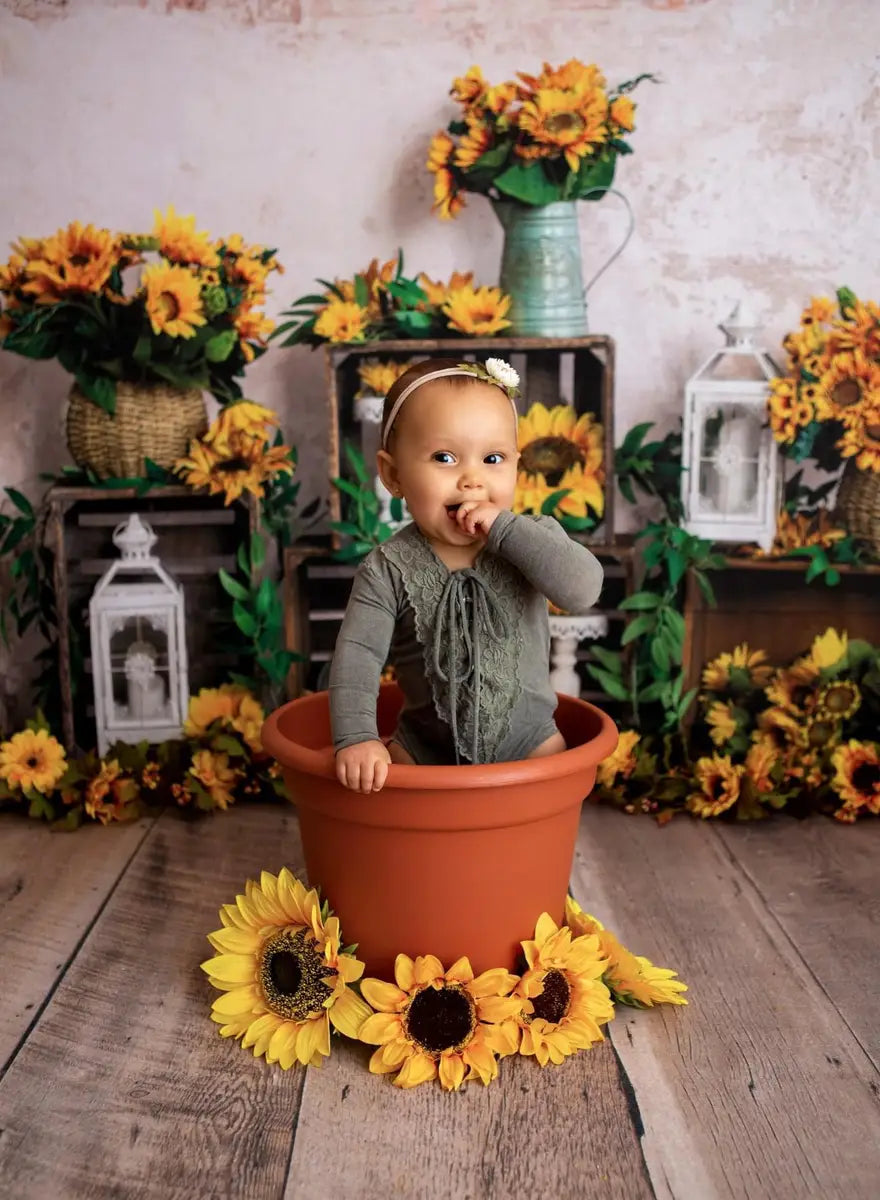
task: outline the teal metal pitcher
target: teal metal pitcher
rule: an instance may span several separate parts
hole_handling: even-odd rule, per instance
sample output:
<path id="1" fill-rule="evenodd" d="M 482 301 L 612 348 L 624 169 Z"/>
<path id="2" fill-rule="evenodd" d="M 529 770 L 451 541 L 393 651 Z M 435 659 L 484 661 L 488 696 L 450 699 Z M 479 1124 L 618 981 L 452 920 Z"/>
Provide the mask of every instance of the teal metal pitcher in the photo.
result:
<path id="1" fill-rule="evenodd" d="M 582 274 L 580 237 L 577 216 L 577 200 L 560 201 L 541 206 L 531 206 L 510 200 L 493 200 L 492 205 L 505 231 L 499 284 L 511 297 L 510 319 L 512 323 L 511 335 L 571 338 L 587 335 L 586 293 L 624 249 L 634 229 L 634 216 L 625 195 L 612 188 L 599 190 L 620 196 L 626 206 L 629 220 L 624 240 L 584 287 Z"/>

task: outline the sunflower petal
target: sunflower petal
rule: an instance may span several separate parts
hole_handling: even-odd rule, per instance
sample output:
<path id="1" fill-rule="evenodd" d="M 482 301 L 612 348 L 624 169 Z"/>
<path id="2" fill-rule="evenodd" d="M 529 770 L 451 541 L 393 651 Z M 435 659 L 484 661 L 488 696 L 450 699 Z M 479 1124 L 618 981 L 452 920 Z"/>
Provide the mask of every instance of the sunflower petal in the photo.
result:
<path id="1" fill-rule="evenodd" d="M 417 956 L 414 965 L 414 977 L 416 984 L 427 985 L 442 979 L 444 975 L 443 965 L 435 955 Z"/>
<path id="2" fill-rule="evenodd" d="M 517 1017 L 522 1009 L 522 1002 L 517 997 L 485 997 L 477 1001 L 477 1009 L 480 1020 L 495 1024 Z"/>
<path id="3" fill-rule="evenodd" d="M 212 1007 L 215 1012 L 228 1016 L 234 1017 L 253 1010 L 261 1000 L 261 996 L 256 988 L 252 986 L 244 986 L 222 994 L 214 1000 Z"/>
<path id="4" fill-rule="evenodd" d="M 200 964 L 201 969 L 213 977 L 222 981 L 241 984 L 250 983 L 254 981 L 256 970 L 256 961 L 254 955 L 225 954 L 217 956 Z"/>
<path id="5" fill-rule="evenodd" d="M 364 1023 L 372 1014 L 370 1007 L 352 989 L 346 989 L 329 1010 L 330 1021 L 339 1032 L 348 1037 L 357 1039 L 361 1028 Z"/>
<path id="6" fill-rule="evenodd" d="M 447 1054 L 441 1055 L 438 1073 L 441 1086 L 447 1091 L 459 1089 L 465 1077 L 465 1065 L 460 1054 Z"/>
<path id="7" fill-rule="evenodd" d="M 457 960 L 448 970 L 445 977 L 448 982 L 457 982 L 463 984 L 467 984 L 474 980 L 474 976 L 473 971 L 469 960 L 465 955 Z"/>
<path id="8" fill-rule="evenodd" d="M 207 939 L 214 948 L 222 953 L 243 954 L 255 954 L 260 948 L 262 940 L 257 932 L 249 930 L 246 931 L 238 928 L 224 928 L 207 935 Z"/>
<path id="9" fill-rule="evenodd" d="M 360 985 L 361 993 L 366 1001 L 375 1009 L 382 1012 L 395 1012 L 400 1010 L 406 1003 L 408 999 L 407 993 L 394 985 L 377 979 L 368 978 L 362 980 Z"/>
<path id="10" fill-rule="evenodd" d="M 327 1029 L 328 1019 L 326 1015 L 320 1018 L 307 1020 L 300 1025 L 296 1041 L 296 1057 L 302 1065 L 306 1065 L 329 1037 Z"/>
<path id="11" fill-rule="evenodd" d="M 347 983 L 352 983 L 360 979 L 363 973 L 365 965 L 364 963 L 351 955 L 345 954 L 341 954 L 337 956 L 336 967 L 343 980 Z"/>
<path id="12" fill-rule="evenodd" d="M 503 968 L 493 968 L 482 973 L 469 984 L 467 989 L 474 998 L 480 998 L 486 996 L 507 996 L 517 984 L 519 977 L 507 971 Z"/>
<path id="13" fill-rule="evenodd" d="M 376 1074 L 389 1074 L 398 1070 L 401 1062 L 394 1062 L 390 1063 L 386 1061 L 383 1055 L 384 1047 L 379 1047 L 373 1054 L 370 1059 L 369 1066 L 369 1072 Z"/>
<path id="14" fill-rule="evenodd" d="M 416 1053 L 407 1059 L 394 1081 L 395 1086 L 406 1089 L 417 1086 L 422 1083 L 435 1079 L 437 1075 L 437 1066 L 433 1059 L 424 1054 Z"/>
<path id="15" fill-rule="evenodd" d="M 413 961 L 406 955 L 402 953 L 397 955 L 395 960 L 394 973 L 396 982 L 399 988 L 406 992 L 410 992 L 415 985 L 414 966 Z"/>
<path id="16" fill-rule="evenodd" d="M 262 1035 L 273 1034 L 283 1021 L 275 1013 L 266 1013 L 251 1022 L 242 1040 L 242 1047 L 246 1049 L 257 1042 Z"/>
<path id="17" fill-rule="evenodd" d="M 400 1037 L 402 1027 L 400 1017 L 391 1013 L 380 1012 L 375 1013 L 364 1020 L 360 1025 L 358 1033 L 359 1040 L 369 1044 L 383 1044 L 394 1040 Z"/>

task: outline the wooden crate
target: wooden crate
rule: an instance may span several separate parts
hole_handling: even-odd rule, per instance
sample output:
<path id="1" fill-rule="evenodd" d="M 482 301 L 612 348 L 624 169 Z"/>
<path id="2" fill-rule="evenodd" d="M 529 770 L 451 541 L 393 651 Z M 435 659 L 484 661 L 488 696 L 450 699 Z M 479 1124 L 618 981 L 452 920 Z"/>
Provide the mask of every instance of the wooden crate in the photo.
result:
<path id="1" fill-rule="evenodd" d="M 518 403 L 521 412 L 537 401 L 549 407 L 562 403 L 572 404 L 578 415 L 589 412 L 603 425 L 606 472 L 604 520 L 590 535 L 593 541 L 606 544 L 614 542 L 613 429 L 614 369 L 614 341 L 605 335 L 591 335 L 576 339 L 510 338 L 408 340 L 325 346 L 328 405 L 328 474 L 331 479 L 347 472 L 341 460 L 341 445 L 348 440 L 360 448 L 362 432 L 354 417 L 353 404 L 359 385 L 357 368 L 364 358 L 373 357 L 417 361 L 429 357 L 447 358 L 453 361 L 473 361 L 495 356 L 509 360 L 520 374 L 522 393 Z M 336 488 L 330 488 L 330 521 L 341 520 L 341 498 Z M 339 545 L 334 534 L 333 546 Z"/>
<path id="2" fill-rule="evenodd" d="M 305 661 L 294 664 L 288 682 L 290 695 L 326 687 L 328 670 L 357 564 L 334 562 L 329 541 L 300 544 L 287 548 L 284 560 L 284 584 L 286 648 L 303 655 Z M 592 644 L 618 649 L 627 617 L 619 604 L 633 591 L 634 555 L 632 544 L 623 541 L 613 546 L 592 544 L 590 548 L 603 564 L 606 578 L 597 608 L 609 618 L 609 632 L 603 639 L 583 642 L 577 654 L 577 668 L 582 680 L 582 697 L 607 709 L 613 715 L 619 715 L 620 704 L 606 695 L 586 672 Z"/>
<path id="3" fill-rule="evenodd" d="M 133 489 L 55 487 L 49 492 L 46 540 L 54 555 L 54 586 L 59 614 L 68 613 L 69 621 L 59 620 L 59 668 L 64 740 L 68 746 L 94 744 L 94 714 L 89 653 L 88 604 L 98 579 L 120 555 L 111 540 L 114 528 L 134 510 L 142 514 L 158 535 L 155 553 L 184 590 L 190 691 L 219 684 L 240 664 L 236 653 L 218 649 L 218 643 L 235 637 L 229 621 L 230 603 L 219 582 L 218 571 L 222 567 L 234 574 L 238 547 L 256 527 L 257 507 L 250 496 L 225 508 L 221 498 L 200 495 L 183 486 L 155 487 L 139 497 Z M 74 674 L 81 675 L 85 694 L 74 695 Z"/>
<path id="4" fill-rule="evenodd" d="M 687 579 L 685 604 L 686 636 L 683 663 L 686 675 L 686 688 L 699 685 L 702 668 L 711 658 L 744 642 L 754 649 L 765 649 L 772 663 L 782 665 L 807 650 L 813 638 L 831 626 L 876 644 L 880 642 L 880 567 L 840 567 L 841 583 L 830 587 L 820 580 L 805 582 L 806 560 L 757 560 L 726 558 L 726 568 L 709 573 L 717 602 L 715 609 L 707 604 L 693 576 Z"/>

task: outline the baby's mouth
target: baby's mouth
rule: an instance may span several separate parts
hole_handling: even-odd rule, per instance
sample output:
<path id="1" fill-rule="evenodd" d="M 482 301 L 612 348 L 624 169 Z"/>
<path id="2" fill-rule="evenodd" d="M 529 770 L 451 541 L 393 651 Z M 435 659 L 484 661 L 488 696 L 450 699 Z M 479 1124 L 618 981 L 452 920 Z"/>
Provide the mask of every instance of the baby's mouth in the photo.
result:
<path id="1" fill-rule="evenodd" d="M 446 510 L 449 517 L 454 520 L 458 511 L 461 506 L 461 502 L 449 505 L 446 505 Z"/>

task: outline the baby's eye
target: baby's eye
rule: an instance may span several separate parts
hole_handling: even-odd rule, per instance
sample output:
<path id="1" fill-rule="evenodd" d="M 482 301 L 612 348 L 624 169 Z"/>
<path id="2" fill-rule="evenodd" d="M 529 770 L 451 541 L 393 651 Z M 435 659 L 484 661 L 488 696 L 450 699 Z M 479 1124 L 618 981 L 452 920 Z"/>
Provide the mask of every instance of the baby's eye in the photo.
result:
<path id="1" fill-rule="evenodd" d="M 484 462 L 493 465 L 499 464 L 504 461 L 504 455 L 499 452 L 492 452 L 485 457 Z"/>
<path id="2" fill-rule="evenodd" d="M 440 451 L 433 453 L 432 460 L 441 463 L 454 463 L 454 456 L 449 452 Z"/>

